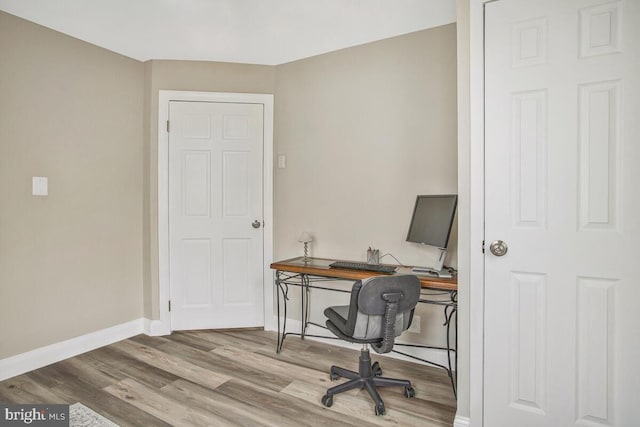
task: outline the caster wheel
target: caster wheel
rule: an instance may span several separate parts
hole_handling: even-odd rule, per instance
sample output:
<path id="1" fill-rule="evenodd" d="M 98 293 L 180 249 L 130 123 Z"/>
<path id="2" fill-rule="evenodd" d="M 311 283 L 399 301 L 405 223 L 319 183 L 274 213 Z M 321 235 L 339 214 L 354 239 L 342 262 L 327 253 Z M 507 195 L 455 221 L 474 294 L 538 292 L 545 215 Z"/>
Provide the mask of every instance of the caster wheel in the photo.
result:
<path id="1" fill-rule="evenodd" d="M 331 407 L 333 403 L 333 396 L 325 395 L 324 395 L 321 400 L 321 403 L 326 407 Z"/>
<path id="2" fill-rule="evenodd" d="M 415 397 L 416 393 L 414 388 L 410 386 L 404 388 L 404 393 L 405 397 L 410 398 L 411 398 Z"/>
<path id="3" fill-rule="evenodd" d="M 372 366 L 372 372 L 374 376 L 378 377 L 382 376 L 383 373 L 381 368 L 378 362 L 375 362 Z"/>
<path id="4" fill-rule="evenodd" d="M 378 416 L 385 415 L 385 408 L 383 404 L 381 405 L 376 405 L 374 409 L 375 411 L 375 415 Z"/>

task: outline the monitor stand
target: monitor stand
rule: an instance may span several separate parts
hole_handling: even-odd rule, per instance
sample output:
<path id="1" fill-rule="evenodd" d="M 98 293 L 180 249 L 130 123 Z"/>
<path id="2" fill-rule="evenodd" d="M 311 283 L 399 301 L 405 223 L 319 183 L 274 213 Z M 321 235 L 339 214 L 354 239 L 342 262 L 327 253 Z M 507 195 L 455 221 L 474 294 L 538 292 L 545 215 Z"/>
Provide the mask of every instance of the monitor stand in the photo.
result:
<path id="1" fill-rule="evenodd" d="M 425 276 L 441 278 L 452 278 L 452 274 L 447 270 L 436 270 L 432 268 L 424 267 L 413 267 L 411 271 L 415 274 L 421 276 Z"/>
<path id="2" fill-rule="evenodd" d="M 448 269 L 443 269 L 445 257 L 447 253 L 446 249 L 438 248 L 439 253 L 438 258 L 434 265 L 432 262 L 433 267 L 413 267 L 411 272 L 417 275 L 442 278 L 452 278 L 452 275 Z"/>

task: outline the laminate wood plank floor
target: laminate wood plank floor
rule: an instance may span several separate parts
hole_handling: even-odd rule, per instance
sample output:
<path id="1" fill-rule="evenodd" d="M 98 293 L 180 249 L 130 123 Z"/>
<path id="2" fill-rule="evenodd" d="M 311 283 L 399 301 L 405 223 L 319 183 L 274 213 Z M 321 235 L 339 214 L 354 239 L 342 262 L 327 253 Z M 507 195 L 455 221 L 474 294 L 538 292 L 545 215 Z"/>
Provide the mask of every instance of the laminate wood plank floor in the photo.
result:
<path id="1" fill-rule="evenodd" d="M 380 361 L 385 376 L 410 379 L 416 390 L 416 398 L 407 399 L 400 388 L 379 388 L 388 412 L 383 416 L 375 416 L 373 403 L 365 390 L 356 390 L 336 395 L 331 409 L 319 403 L 327 388 L 339 383 L 330 381 L 328 372 L 332 364 L 357 371 L 359 351 L 289 336 L 280 355 L 275 353 L 276 333 L 259 330 L 242 329 L 217 331 L 180 331 L 164 337 L 137 336 L 4 381 L 0 383 L 0 403 L 82 403 L 121 426 L 310 426 L 452 426 L 456 405 L 446 373 L 442 370 L 419 364 L 378 356 L 372 352 L 372 359 Z"/>

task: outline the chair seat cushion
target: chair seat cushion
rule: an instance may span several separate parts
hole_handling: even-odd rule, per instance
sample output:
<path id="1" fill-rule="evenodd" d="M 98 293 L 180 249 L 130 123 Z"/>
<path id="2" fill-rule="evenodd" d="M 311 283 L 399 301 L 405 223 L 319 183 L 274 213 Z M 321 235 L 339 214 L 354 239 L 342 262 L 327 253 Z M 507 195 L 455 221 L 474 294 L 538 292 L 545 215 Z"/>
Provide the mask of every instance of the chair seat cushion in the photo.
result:
<path id="1" fill-rule="evenodd" d="M 354 331 L 349 331 L 347 327 L 347 321 L 349 310 L 349 305 L 343 306 L 332 306 L 325 309 L 324 314 L 331 323 L 341 331 L 345 335 L 351 335 Z"/>
<path id="2" fill-rule="evenodd" d="M 349 306 L 333 306 L 325 309 L 324 313 L 327 318 L 326 325 L 328 329 L 338 337 L 343 340 L 354 343 L 366 343 L 371 344 L 380 342 L 382 338 L 376 337 L 374 339 L 358 338 L 354 337 L 353 325 L 349 325 L 348 320 Z"/>
<path id="3" fill-rule="evenodd" d="M 327 318 L 326 326 L 330 330 L 337 336 L 342 339 L 350 342 L 359 343 L 370 343 L 368 344 L 379 343 L 382 339 L 381 332 L 378 327 L 375 327 L 371 336 L 367 336 L 367 332 L 368 328 L 374 326 L 369 323 L 369 316 L 360 317 L 361 324 L 350 324 L 348 320 L 350 306 L 333 306 L 325 309 L 324 313 Z"/>

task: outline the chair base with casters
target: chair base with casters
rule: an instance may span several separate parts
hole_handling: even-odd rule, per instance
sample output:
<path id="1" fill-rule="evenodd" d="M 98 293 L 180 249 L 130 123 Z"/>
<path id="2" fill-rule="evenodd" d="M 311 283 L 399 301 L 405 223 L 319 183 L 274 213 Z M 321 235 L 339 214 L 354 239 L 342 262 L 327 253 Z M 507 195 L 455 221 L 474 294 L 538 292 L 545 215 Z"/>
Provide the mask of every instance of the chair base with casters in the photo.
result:
<path id="1" fill-rule="evenodd" d="M 404 388 L 404 393 L 407 398 L 415 397 L 415 390 L 411 385 L 410 381 L 406 380 L 382 377 L 382 370 L 378 362 L 372 364 L 368 347 L 364 345 L 359 358 L 359 372 L 349 370 L 336 366 L 332 366 L 330 372 L 330 377 L 332 381 L 336 380 L 340 377 L 350 379 L 346 382 L 328 389 L 322 400 L 322 404 L 327 407 L 331 407 L 333 403 L 333 396 L 349 390 L 366 388 L 368 392 L 375 404 L 375 415 L 384 415 L 386 411 L 384 403 L 376 388 L 379 387 L 396 386 Z"/>
<path id="2" fill-rule="evenodd" d="M 322 404 L 328 407 L 332 406 L 334 395 L 353 389 L 366 388 L 375 404 L 375 415 L 385 415 L 385 405 L 375 387 L 399 386 L 404 388 L 405 397 L 415 397 L 415 391 L 408 380 L 381 377 L 382 371 L 377 362 L 372 365 L 369 350 L 370 344 L 377 353 L 387 353 L 392 350 L 395 338 L 409 328 L 420 293 L 420 283 L 416 276 L 408 275 L 378 276 L 355 282 L 352 288 L 349 306 L 335 306 L 327 308 L 324 313 L 327 318 L 326 325 L 329 330 L 340 339 L 353 343 L 363 344 L 359 360 L 359 373 L 335 366 L 331 366 L 330 377 L 332 381 L 340 377 L 348 378 L 347 382 L 328 389 L 322 400 Z"/>

